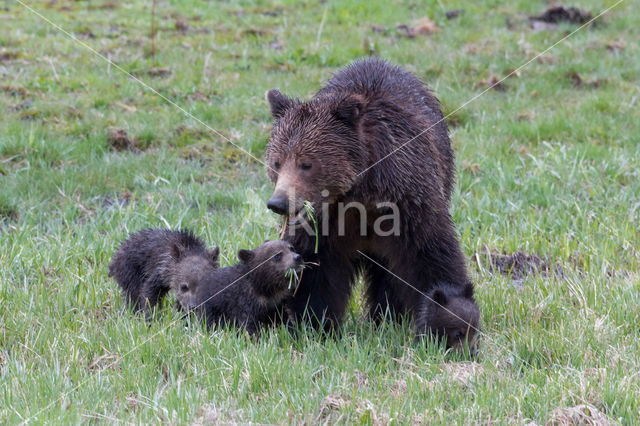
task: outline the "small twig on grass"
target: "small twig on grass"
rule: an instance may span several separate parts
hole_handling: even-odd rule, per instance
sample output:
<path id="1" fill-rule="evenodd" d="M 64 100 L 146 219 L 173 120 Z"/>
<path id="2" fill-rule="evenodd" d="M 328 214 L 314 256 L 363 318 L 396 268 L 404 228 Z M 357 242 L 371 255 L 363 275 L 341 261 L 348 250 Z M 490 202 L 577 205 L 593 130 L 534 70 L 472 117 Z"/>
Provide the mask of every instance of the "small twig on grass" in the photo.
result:
<path id="1" fill-rule="evenodd" d="M 60 79 L 57 72 L 53 62 L 51 58 L 48 58 L 49 63 L 53 71 L 54 76 L 57 82 L 58 81 L 59 83 Z"/>
<path id="2" fill-rule="evenodd" d="M 317 49 L 319 48 L 320 40 L 324 25 L 326 20 L 328 8 L 328 7 L 329 6 L 325 7 L 323 15 L 320 23 L 319 26 L 316 37 L 316 43 L 315 48 Z"/>

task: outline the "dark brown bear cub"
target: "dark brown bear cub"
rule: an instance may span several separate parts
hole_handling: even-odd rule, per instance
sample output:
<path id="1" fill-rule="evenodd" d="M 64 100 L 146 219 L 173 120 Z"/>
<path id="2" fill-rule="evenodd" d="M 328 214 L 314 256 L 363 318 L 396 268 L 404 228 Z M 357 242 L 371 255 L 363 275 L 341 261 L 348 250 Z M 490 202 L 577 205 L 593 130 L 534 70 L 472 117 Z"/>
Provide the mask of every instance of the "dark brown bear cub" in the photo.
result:
<path id="1" fill-rule="evenodd" d="M 462 349 L 467 343 L 470 353 L 475 353 L 476 347 L 476 335 L 479 331 L 480 312 L 473 298 L 473 288 L 469 286 L 462 288 L 445 284 L 440 284 L 429 292 L 422 299 L 415 315 L 415 323 L 417 336 L 430 336 L 442 339 L 448 348 Z"/>
<path id="2" fill-rule="evenodd" d="M 310 101 L 303 102 L 286 97 L 276 89 L 266 93 L 275 122 L 267 149 L 267 173 L 276 186 L 266 206 L 275 212 L 289 217 L 289 228 L 285 237 L 306 260 L 320 265 L 306 270 L 290 306 L 296 317 L 308 316 L 312 321 L 330 328 L 343 318 L 358 271 L 364 270 L 370 316 L 378 320 L 386 313 L 415 315 L 421 299 L 419 292 L 427 293 L 441 281 L 461 289 L 472 286 L 450 212 L 450 202 L 455 170 L 454 157 L 444 119 L 438 101 L 424 83 L 410 73 L 379 59 L 366 59 L 357 61 L 334 75 Z M 310 203 L 315 213 L 315 224 L 319 226 L 317 241 L 313 227 L 305 226 Z"/>
<path id="3" fill-rule="evenodd" d="M 203 279 L 198 287 L 195 308 L 200 317 L 204 319 L 209 328 L 214 325 L 236 325 L 244 328 L 253 335 L 261 326 L 272 323 L 281 313 L 278 308 L 290 294 L 289 287 L 295 283 L 292 272 L 300 272 L 303 265 L 302 257 L 294 251 L 290 243 L 280 240 L 266 242 L 253 250 L 239 250 L 238 255 L 240 264 L 215 270 Z"/>
<path id="4" fill-rule="evenodd" d="M 219 247 L 208 251 L 203 242 L 187 230 L 178 231 L 154 229 L 145 229 L 131 235 L 116 251 L 109 267 L 109 275 L 115 279 L 123 290 L 125 297 L 136 310 L 142 310 L 148 314 L 162 300 L 169 290 L 174 290 L 179 304 L 183 309 L 193 306 L 196 288 L 199 282 L 218 267 Z"/>

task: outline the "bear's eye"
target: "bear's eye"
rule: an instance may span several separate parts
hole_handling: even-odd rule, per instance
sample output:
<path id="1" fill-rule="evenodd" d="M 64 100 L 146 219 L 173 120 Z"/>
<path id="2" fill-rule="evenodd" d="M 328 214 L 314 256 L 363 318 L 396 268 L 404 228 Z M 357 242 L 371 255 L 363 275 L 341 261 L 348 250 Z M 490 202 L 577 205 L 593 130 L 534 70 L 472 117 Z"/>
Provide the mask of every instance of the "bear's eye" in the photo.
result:
<path id="1" fill-rule="evenodd" d="M 182 292 L 187 292 L 189 289 L 187 285 L 185 284 L 183 284 L 180 289 L 181 289 Z"/>
<path id="2" fill-rule="evenodd" d="M 301 169 L 304 170 L 310 170 L 312 168 L 312 164 L 308 163 L 302 163 L 300 166 Z"/>
<path id="3" fill-rule="evenodd" d="M 275 169 L 278 170 L 279 170 L 281 166 L 279 162 L 277 160 L 274 164 Z"/>
<path id="4" fill-rule="evenodd" d="M 294 247 L 291 245 L 290 244 L 289 249 L 290 251 L 294 251 Z"/>
<path id="5" fill-rule="evenodd" d="M 278 254 L 274 255 L 273 259 L 277 262 L 281 260 L 282 258 L 282 253 L 276 253 Z"/>

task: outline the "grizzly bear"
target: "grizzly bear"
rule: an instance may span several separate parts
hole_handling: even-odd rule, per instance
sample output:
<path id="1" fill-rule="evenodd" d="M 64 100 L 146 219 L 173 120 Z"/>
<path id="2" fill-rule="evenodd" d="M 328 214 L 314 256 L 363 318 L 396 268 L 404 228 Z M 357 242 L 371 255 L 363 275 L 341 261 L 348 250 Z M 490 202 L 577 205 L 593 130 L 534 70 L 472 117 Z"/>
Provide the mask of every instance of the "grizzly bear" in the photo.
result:
<path id="1" fill-rule="evenodd" d="M 169 290 L 173 290 L 176 295 L 179 307 L 185 309 L 193 304 L 197 284 L 207 275 L 218 267 L 219 247 L 208 251 L 203 242 L 187 230 L 173 231 L 175 230 L 145 229 L 131 235 L 114 254 L 109 269 L 109 275 L 115 279 L 122 289 L 126 300 L 137 310 L 142 310 L 147 314 L 160 303 Z"/>
<path id="2" fill-rule="evenodd" d="M 266 241 L 263 245 L 251 250 L 242 249 L 238 252 L 239 264 L 215 270 L 202 279 L 197 288 L 194 303 L 190 308 L 194 308 L 199 317 L 203 318 L 210 329 L 213 325 L 236 325 L 244 328 L 251 334 L 256 333 L 262 326 L 281 320 L 284 313 L 281 305 L 290 295 L 290 288 L 297 283 L 295 278 L 303 266 L 302 257 L 295 252 L 291 244 L 282 240 Z"/>
<path id="3" fill-rule="evenodd" d="M 370 316 L 377 320 L 384 316 L 414 315 L 420 304 L 420 292 L 427 293 L 441 281 L 462 289 L 473 285 L 467 274 L 465 261 L 449 210 L 455 170 L 454 159 L 447 128 L 438 101 L 422 81 L 410 73 L 379 59 L 365 59 L 356 61 L 334 75 L 312 100 L 304 102 L 286 97 L 275 88 L 266 93 L 275 123 L 267 147 L 267 172 L 275 187 L 266 207 L 287 218 L 287 231 L 284 236 L 307 261 L 319 264 L 305 271 L 296 294 L 288 305 L 297 318 L 306 317 L 317 325 L 332 328 L 343 319 L 356 275 L 362 271 L 367 285 L 366 293 Z M 468 293 L 469 302 L 475 304 L 473 294 Z"/>
<path id="4" fill-rule="evenodd" d="M 469 285 L 463 288 L 443 283 L 433 288 L 426 294 L 422 298 L 415 314 L 415 328 L 418 336 L 435 337 L 443 340 L 448 348 L 461 349 L 467 344 L 471 353 L 475 353 L 476 335 L 479 331 L 479 323 L 480 315 L 478 307 L 473 298 L 473 287 Z"/>

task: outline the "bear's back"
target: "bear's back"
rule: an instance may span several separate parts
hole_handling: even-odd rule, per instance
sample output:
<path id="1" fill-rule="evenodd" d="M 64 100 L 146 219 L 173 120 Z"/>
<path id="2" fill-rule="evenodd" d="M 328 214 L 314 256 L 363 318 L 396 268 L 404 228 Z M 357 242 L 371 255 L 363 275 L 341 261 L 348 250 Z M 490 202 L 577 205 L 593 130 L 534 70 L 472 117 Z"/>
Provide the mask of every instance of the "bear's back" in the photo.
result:
<path id="1" fill-rule="evenodd" d="M 336 96 L 351 94 L 361 94 L 366 98 L 373 99 L 383 97 L 410 111 L 422 110 L 435 122 L 442 118 L 439 102 L 431 93 L 425 84 L 412 74 L 383 60 L 375 58 L 355 60 L 354 62 L 334 75 L 318 93 L 317 96 Z"/>
<path id="2" fill-rule="evenodd" d="M 439 154 L 439 166 L 444 172 L 443 187 L 446 200 L 450 198 L 454 177 L 454 157 L 449 138 L 447 126 L 438 100 L 421 80 L 409 72 L 378 58 L 358 59 L 334 75 L 316 95 L 318 99 L 325 98 L 338 100 L 353 94 L 360 95 L 365 99 L 365 103 L 374 105 L 378 115 L 384 120 L 384 107 L 392 106 L 386 121 L 392 125 L 400 121 L 395 114 L 400 114 L 402 118 L 412 121 L 417 127 L 410 139 L 416 138 L 421 135 L 429 139 Z"/>

